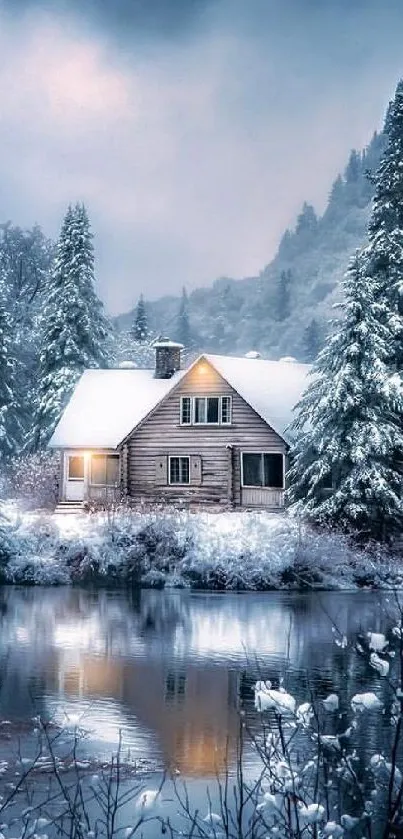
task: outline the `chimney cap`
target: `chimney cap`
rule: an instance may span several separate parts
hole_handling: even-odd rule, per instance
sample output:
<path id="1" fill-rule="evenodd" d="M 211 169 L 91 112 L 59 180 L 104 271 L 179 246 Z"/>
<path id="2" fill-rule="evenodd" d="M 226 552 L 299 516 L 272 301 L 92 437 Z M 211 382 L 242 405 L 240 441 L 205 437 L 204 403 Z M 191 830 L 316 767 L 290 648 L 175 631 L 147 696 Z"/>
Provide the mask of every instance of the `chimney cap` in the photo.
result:
<path id="1" fill-rule="evenodd" d="M 172 341 L 169 337 L 162 337 L 155 340 L 152 345 L 155 348 L 161 348 L 180 349 L 178 350 L 184 349 L 184 345 L 180 343 Z"/>

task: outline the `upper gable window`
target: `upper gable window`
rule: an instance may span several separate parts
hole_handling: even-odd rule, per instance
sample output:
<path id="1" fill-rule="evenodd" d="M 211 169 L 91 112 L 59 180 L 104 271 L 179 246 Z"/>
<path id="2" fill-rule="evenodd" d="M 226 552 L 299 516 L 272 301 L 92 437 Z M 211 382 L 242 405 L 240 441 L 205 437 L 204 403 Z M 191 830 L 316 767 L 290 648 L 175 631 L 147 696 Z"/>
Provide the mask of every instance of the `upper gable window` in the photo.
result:
<path id="1" fill-rule="evenodd" d="M 231 424 L 232 404 L 231 396 L 185 396 L 181 398 L 181 410 L 180 420 L 182 425 L 227 425 Z"/>

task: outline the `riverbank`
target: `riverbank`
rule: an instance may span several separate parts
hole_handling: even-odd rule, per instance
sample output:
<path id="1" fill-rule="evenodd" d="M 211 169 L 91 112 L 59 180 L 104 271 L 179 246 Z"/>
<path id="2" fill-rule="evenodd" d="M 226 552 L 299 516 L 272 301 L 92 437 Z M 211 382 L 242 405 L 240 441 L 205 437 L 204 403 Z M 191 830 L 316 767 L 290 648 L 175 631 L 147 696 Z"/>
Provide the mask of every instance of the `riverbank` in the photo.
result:
<path id="1" fill-rule="evenodd" d="M 146 587 L 186 587 L 205 590 L 246 590 L 320 589 L 324 590 L 403 587 L 403 559 L 371 545 L 361 551 L 340 534 L 315 531 L 290 516 L 261 512 L 195 513 L 161 510 L 150 513 L 123 510 L 101 513 L 60 516 L 38 512 L 22 513 L 14 503 L 1 507 L 0 536 L 0 578 L 3 583 L 50 585 L 85 583 L 136 585 Z"/>

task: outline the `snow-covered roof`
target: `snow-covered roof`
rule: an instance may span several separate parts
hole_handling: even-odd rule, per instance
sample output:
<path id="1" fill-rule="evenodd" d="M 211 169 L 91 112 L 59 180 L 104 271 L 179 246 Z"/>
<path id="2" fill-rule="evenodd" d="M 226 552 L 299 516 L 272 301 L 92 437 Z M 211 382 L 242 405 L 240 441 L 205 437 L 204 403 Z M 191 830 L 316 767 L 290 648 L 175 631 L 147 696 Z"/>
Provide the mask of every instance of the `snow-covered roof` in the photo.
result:
<path id="1" fill-rule="evenodd" d="M 116 448 L 125 438 L 159 403 L 180 381 L 189 371 L 181 370 L 168 379 L 155 379 L 153 369 L 121 369 L 109 370 L 87 370 L 81 377 L 49 443 L 52 448 Z M 257 358 L 242 358 L 205 354 L 201 358 L 206 359 L 216 370 L 265 421 L 283 438 L 288 439 L 286 430 L 293 417 L 293 408 L 300 398 L 306 386 L 309 365 L 286 361 L 270 361 Z"/>
<path id="2" fill-rule="evenodd" d="M 244 357 L 240 358 L 208 354 L 204 356 L 214 367 L 217 371 L 264 420 L 284 439 L 288 440 L 287 429 L 293 418 L 293 408 L 300 399 L 308 383 L 307 378 L 310 369 L 309 365 L 286 360 L 274 361 L 257 358 Z"/>
<path id="3" fill-rule="evenodd" d="M 84 372 L 79 381 L 48 445 L 53 448 L 115 448 L 161 400 L 185 374 L 185 370 L 176 373 L 169 379 L 154 379 L 154 369 L 120 369 L 107 370 L 91 369 Z"/>

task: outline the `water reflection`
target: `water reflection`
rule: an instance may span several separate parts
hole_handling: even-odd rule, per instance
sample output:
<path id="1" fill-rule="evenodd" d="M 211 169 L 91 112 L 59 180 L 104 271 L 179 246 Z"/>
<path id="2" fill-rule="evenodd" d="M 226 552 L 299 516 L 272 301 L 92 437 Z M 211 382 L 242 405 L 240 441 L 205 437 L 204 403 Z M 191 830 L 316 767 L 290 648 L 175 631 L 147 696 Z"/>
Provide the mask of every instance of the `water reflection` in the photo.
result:
<path id="1" fill-rule="evenodd" d="M 363 688 L 385 694 L 386 685 L 350 645 L 346 650 L 337 645 L 339 634 L 354 639 L 361 631 L 385 629 L 389 619 L 383 615 L 389 598 L 371 593 L 305 595 L 272 593 L 239 595 L 107 591 L 71 589 L 30 589 L 0 588 L 0 715 L 19 723 L 37 713 L 62 719 L 76 714 L 91 731 L 93 748 L 108 751 L 116 742 L 120 728 L 133 754 L 176 767 L 185 775 L 209 776 L 224 762 L 228 743 L 231 757 L 236 749 L 240 703 L 245 707 L 252 729 L 260 724 L 253 707 L 252 685 L 259 674 L 275 683 L 283 676 L 286 687 L 304 702 L 312 689 L 320 698 L 335 690 L 341 696 L 341 715 L 328 724 L 343 730 L 347 723 L 351 694 Z M 386 733 L 377 725 L 367 725 L 360 746 L 363 757 L 370 750 L 381 747 Z M 337 632 L 332 631 L 332 621 L 337 625 Z"/>

